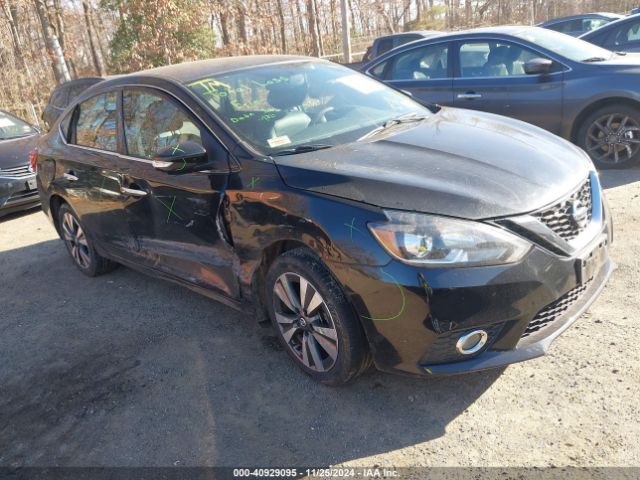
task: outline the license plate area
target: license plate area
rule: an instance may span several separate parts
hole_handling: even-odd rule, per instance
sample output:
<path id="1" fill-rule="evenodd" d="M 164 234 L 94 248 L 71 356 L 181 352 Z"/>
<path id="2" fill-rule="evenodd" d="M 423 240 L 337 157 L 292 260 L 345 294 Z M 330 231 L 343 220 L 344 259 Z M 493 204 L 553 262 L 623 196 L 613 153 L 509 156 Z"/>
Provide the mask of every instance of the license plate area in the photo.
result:
<path id="1" fill-rule="evenodd" d="M 600 239 L 591 250 L 579 257 L 576 261 L 576 271 L 578 283 L 582 284 L 587 282 L 595 276 L 602 266 L 606 258 L 607 254 L 608 240 L 606 236 L 600 237 Z"/>

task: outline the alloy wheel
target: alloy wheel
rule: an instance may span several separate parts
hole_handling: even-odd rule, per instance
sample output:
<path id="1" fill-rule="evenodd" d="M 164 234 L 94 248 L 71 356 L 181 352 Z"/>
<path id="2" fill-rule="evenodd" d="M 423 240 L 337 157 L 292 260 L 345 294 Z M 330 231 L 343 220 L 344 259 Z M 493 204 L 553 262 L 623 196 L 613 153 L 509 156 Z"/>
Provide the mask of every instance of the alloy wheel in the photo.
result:
<path id="1" fill-rule="evenodd" d="M 317 289 L 307 279 L 296 273 L 287 272 L 278 277 L 273 288 L 273 298 L 275 319 L 281 334 L 288 347 L 305 367 L 315 371 L 322 372 L 330 370 L 335 363 L 338 355 L 338 336 L 335 324 L 326 303 Z"/>
<path id="2" fill-rule="evenodd" d="M 596 161 L 613 164 L 626 162 L 634 157 L 640 148 L 640 126 L 637 121 L 628 115 L 615 113 L 605 115 L 599 118 L 588 127 L 586 142 L 587 151 Z"/>
<path id="3" fill-rule="evenodd" d="M 64 212 L 62 219 L 62 228 L 63 238 L 71 255 L 78 265 L 84 269 L 88 268 L 91 262 L 91 254 L 85 233 L 74 216 L 68 212 Z"/>

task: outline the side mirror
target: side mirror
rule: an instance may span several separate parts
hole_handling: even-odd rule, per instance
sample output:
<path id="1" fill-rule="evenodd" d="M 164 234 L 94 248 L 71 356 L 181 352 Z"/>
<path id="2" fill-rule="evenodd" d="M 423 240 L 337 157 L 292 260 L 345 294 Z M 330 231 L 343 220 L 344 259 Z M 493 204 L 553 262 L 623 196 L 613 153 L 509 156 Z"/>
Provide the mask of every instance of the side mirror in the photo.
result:
<path id="1" fill-rule="evenodd" d="M 194 168 L 206 162 L 207 158 L 207 152 L 200 144 L 192 141 L 186 141 L 162 148 L 158 151 L 153 159 L 153 167 L 159 170 L 166 172 L 175 173 L 183 171 L 190 171 Z"/>
<path id="2" fill-rule="evenodd" d="M 546 74 L 550 72 L 553 65 L 553 61 L 548 59 L 542 58 L 534 58 L 524 64 L 524 69 L 525 73 L 530 75 L 535 74 Z"/>

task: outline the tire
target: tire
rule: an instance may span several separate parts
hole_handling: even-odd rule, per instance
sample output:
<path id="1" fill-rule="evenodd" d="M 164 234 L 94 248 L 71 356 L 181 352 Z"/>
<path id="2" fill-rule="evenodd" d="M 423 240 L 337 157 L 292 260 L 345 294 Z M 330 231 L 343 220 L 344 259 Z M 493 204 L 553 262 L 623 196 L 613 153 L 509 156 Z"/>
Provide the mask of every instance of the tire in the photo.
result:
<path id="1" fill-rule="evenodd" d="M 636 164 L 640 161 L 640 109 L 620 104 L 613 104 L 595 111 L 586 117 L 579 128 L 577 141 L 578 145 L 586 151 L 599 169 L 608 169 L 627 168 Z"/>
<path id="2" fill-rule="evenodd" d="M 353 308 L 347 300 L 341 287 L 321 260 L 306 248 L 298 248 L 284 253 L 276 259 L 270 268 L 265 282 L 267 306 L 272 324 L 283 347 L 298 366 L 313 379 L 326 385 L 337 386 L 350 382 L 372 365 L 366 340 Z M 306 292 L 304 306 L 300 301 L 302 291 Z"/>
<path id="3" fill-rule="evenodd" d="M 63 203 L 59 208 L 57 213 L 58 217 L 58 224 L 60 228 L 60 235 L 75 265 L 81 272 L 90 277 L 98 276 L 108 272 L 117 267 L 116 263 L 101 256 L 96 251 L 92 244 L 90 237 L 82 226 L 77 216 L 67 203 Z"/>

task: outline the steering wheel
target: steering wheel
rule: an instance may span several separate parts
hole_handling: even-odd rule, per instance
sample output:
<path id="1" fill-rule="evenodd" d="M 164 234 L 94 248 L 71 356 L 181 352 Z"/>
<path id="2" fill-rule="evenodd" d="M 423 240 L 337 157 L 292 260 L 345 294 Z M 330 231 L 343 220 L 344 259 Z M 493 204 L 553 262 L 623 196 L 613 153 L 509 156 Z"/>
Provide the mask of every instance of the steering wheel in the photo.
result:
<path id="1" fill-rule="evenodd" d="M 322 108 L 321 109 L 321 110 L 316 113 L 313 118 L 311 123 L 314 124 L 322 123 L 326 122 L 325 114 L 329 112 L 334 110 L 334 106 L 326 106 Z"/>

